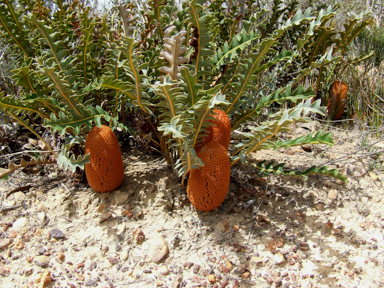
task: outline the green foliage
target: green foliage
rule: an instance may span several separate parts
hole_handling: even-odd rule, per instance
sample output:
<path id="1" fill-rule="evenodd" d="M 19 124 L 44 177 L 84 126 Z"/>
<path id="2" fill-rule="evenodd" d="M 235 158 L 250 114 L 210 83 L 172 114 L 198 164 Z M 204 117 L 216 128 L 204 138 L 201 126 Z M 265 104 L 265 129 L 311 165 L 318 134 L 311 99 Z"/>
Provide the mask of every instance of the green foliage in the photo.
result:
<path id="1" fill-rule="evenodd" d="M 75 155 L 71 154 L 69 151 L 70 149 L 69 144 L 65 144 L 67 145 L 64 145 L 64 149 L 59 153 L 57 160 L 57 164 L 65 169 L 68 169 L 75 173 L 77 167 L 84 169 L 84 165 L 89 162 L 89 161 L 90 154 L 83 155 L 85 156 L 79 155 L 76 159 Z"/>
<path id="2" fill-rule="evenodd" d="M 371 30 L 367 28 L 363 29 L 358 35 L 355 39 L 354 43 L 358 48 L 361 55 L 366 55 L 370 54 L 374 51 L 374 58 L 369 60 L 374 61 L 376 66 L 380 66 L 380 65 L 384 60 L 384 27 L 377 26 Z"/>
<path id="3" fill-rule="evenodd" d="M 315 166 L 313 166 L 303 171 L 299 171 L 285 170 L 284 168 L 285 164 L 284 163 L 276 165 L 275 166 L 273 161 L 267 163 L 265 160 L 259 162 L 256 164 L 252 164 L 254 168 L 258 171 L 257 176 L 262 177 L 268 176 L 270 174 L 288 176 L 301 176 L 306 180 L 309 175 L 318 175 L 329 176 L 341 180 L 345 183 L 347 181 L 347 177 L 338 172 L 335 168 L 330 170 L 326 167 L 319 168 Z"/>
<path id="4" fill-rule="evenodd" d="M 133 113 L 140 111 L 155 130 L 157 139 L 150 139 L 160 145 L 164 155 L 184 178 L 191 169 L 204 165 L 194 151 L 213 119 L 211 110 L 219 108 L 225 111 L 231 119 L 232 129 L 243 134 L 245 139 L 231 155 L 232 164 L 259 150 L 306 144 L 333 144 L 329 133 L 314 133 L 289 141 L 276 141 L 277 134 L 290 130 L 290 124 L 296 121 L 310 121 L 308 113 L 324 115 L 327 109 L 312 99 L 320 85 L 324 86 L 340 65 L 351 42 L 361 30 L 372 22 L 371 18 L 358 17 L 347 22 L 343 31 L 337 31 L 331 20 L 337 13 L 332 7 L 315 12 L 308 9 L 302 12 L 297 1 L 286 2 L 275 0 L 271 12 L 253 5 L 237 4 L 220 0 L 207 1 L 201 0 L 184 1 L 180 10 L 173 0 L 163 1 L 151 0 L 138 4 L 132 3 L 114 8 L 113 17 L 91 15 L 88 8 L 76 1 L 69 5 L 59 0 L 55 10 L 45 7 L 35 9 L 39 2 L 25 1 L 20 11 L 15 11 L 13 2 L 0 6 L 3 36 L 20 51 L 19 68 L 14 71 L 13 79 L 21 88 L 19 94 L 0 98 L 0 111 L 18 117 L 17 113 L 29 114 L 43 119 L 43 126 L 62 135 L 84 138 L 93 125 L 101 125 L 104 121 L 127 130 L 119 112 L 129 107 Z M 59 164 L 72 170 L 83 166 L 89 157 L 71 155 L 70 148 L 74 145 L 82 145 L 81 141 L 67 143 L 58 157 Z M 326 168 L 311 168 L 303 172 L 303 176 L 315 173 L 340 178 L 338 174 Z M 261 112 L 273 109 L 279 110 L 259 124 Z M 247 127 L 252 133 L 240 132 Z M 118 19 L 117 10 L 121 15 L 121 23 Z M 284 105 L 292 108 L 280 109 Z M 30 16 L 21 18 L 21 14 Z"/>

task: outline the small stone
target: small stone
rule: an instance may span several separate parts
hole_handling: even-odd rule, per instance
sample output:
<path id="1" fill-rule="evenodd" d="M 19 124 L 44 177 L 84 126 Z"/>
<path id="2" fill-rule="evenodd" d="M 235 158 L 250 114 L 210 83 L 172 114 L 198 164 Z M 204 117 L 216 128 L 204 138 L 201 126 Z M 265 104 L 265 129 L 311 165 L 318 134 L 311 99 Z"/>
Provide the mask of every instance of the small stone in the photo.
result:
<path id="1" fill-rule="evenodd" d="M 28 263 L 31 263 L 33 260 L 34 259 L 30 256 L 29 255 L 26 259 Z"/>
<path id="2" fill-rule="evenodd" d="M 92 271 L 93 270 L 96 268 L 97 268 L 97 263 L 96 262 L 92 262 L 90 265 L 89 269 Z"/>
<path id="3" fill-rule="evenodd" d="M 229 284 L 228 280 L 224 279 L 220 282 L 221 288 L 224 288 L 228 286 Z"/>
<path id="4" fill-rule="evenodd" d="M 168 265 L 162 265 L 158 270 L 159 273 L 164 276 L 169 275 L 169 270 L 167 266 Z"/>
<path id="5" fill-rule="evenodd" d="M 256 256 L 252 256 L 249 261 L 249 266 L 250 266 L 254 264 L 258 265 L 262 263 L 263 261 L 264 260 L 260 257 Z"/>
<path id="6" fill-rule="evenodd" d="M 2 249 L 6 247 L 12 243 L 13 241 L 10 239 L 4 239 L 0 241 L 0 249 Z"/>
<path id="7" fill-rule="evenodd" d="M 276 286 L 280 286 L 282 283 L 282 278 L 280 277 L 276 277 L 272 280 L 276 283 Z"/>
<path id="8" fill-rule="evenodd" d="M 163 282 L 159 280 L 156 280 L 156 285 L 159 286 L 163 286 Z"/>
<path id="9" fill-rule="evenodd" d="M 210 274 L 209 276 L 208 274 L 208 280 L 211 284 L 215 284 L 216 282 L 216 278 L 214 274 Z"/>
<path id="10" fill-rule="evenodd" d="M 125 233 L 126 229 L 126 223 L 122 222 L 124 223 L 119 224 L 117 227 L 117 232 L 116 230 L 117 235 L 123 235 Z"/>
<path id="11" fill-rule="evenodd" d="M 22 192 L 17 192 L 13 194 L 14 200 L 15 198 L 16 203 L 20 203 L 24 201 L 26 198 L 25 194 Z"/>
<path id="12" fill-rule="evenodd" d="M 112 217 L 112 214 L 110 213 L 107 213 L 103 214 L 100 216 L 99 223 L 101 223 L 105 221 L 111 217 Z"/>
<path id="13" fill-rule="evenodd" d="M 246 279 L 248 279 L 251 275 L 251 273 L 249 272 L 244 272 L 241 276 L 241 278 Z"/>
<path id="14" fill-rule="evenodd" d="M 17 237 L 18 233 L 17 231 L 11 231 L 9 234 L 9 238 L 12 238 L 13 239 Z"/>
<path id="15" fill-rule="evenodd" d="M 263 214 L 259 214 L 258 216 L 258 220 L 264 222 L 268 224 L 270 224 L 271 221 L 267 215 Z"/>
<path id="16" fill-rule="evenodd" d="M 47 284 L 51 283 L 52 281 L 51 277 L 50 276 L 50 272 L 49 270 L 45 270 L 43 273 L 39 274 L 39 276 L 37 280 L 36 281 L 36 288 L 45 288 Z"/>
<path id="17" fill-rule="evenodd" d="M 226 258 L 225 268 L 227 268 L 230 272 L 233 268 L 233 266 L 231 262 L 227 259 Z"/>
<path id="18" fill-rule="evenodd" d="M 11 267 L 4 265 L 2 265 L 0 269 L 1 273 L 6 275 L 10 274 L 11 268 Z"/>
<path id="19" fill-rule="evenodd" d="M 103 254 L 105 255 L 109 250 L 109 246 L 105 245 L 103 245 L 103 247 L 101 249 Z"/>
<path id="20" fill-rule="evenodd" d="M 129 255 L 128 251 L 126 250 L 125 250 L 121 253 L 120 258 L 124 261 L 126 261 L 128 259 Z"/>
<path id="21" fill-rule="evenodd" d="M 17 241 L 14 245 L 15 248 L 19 250 L 23 249 L 25 245 L 24 242 L 20 241 Z"/>
<path id="22" fill-rule="evenodd" d="M 373 181 L 377 181 L 378 180 L 378 176 L 372 172 L 370 172 L 368 173 L 370 177 L 371 177 Z"/>
<path id="23" fill-rule="evenodd" d="M 331 189 L 328 193 L 328 198 L 332 200 L 335 200 L 337 197 L 338 193 L 336 189 Z"/>
<path id="24" fill-rule="evenodd" d="M 141 228 L 139 227 L 140 228 L 136 228 L 133 232 L 133 238 L 135 239 L 136 243 L 141 244 L 145 240 L 145 236 Z"/>
<path id="25" fill-rule="evenodd" d="M 21 230 L 26 224 L 28 221 L 28 219 L 24 217 L 18 219 L 13 223 L 12 228 L 17 231 Z"/>
<path id="26" fill-rule="evenodd" d="M 85 286 L 97 286 L 97 282 L 94 280 L 90 279 L 86 281 Z"/>
<path id="27" fill-rule="evenodd" d="M 40 244 L 37 248 L 37 252 L 41 255 L 46 251 L 44 247 L 41 245 Z"/>
<path id="28" fill-rule="evenodd" d="M 322 210 L 324 206 L 322 203 L 319 203 L 315 204 L 316 211 L 317 210 Z"/>
<path id="29" fill-rule="evenodd" d="M 38 256 L 34 258 L 34 263 L 39 266 L 41 267 L 45 267 L 48 266 L 49 262 L 49 258 L 47 256 L 41 255 L 43 256 Z"/>
<path id="30" fill-rule="evenodd" d="M 155 239 L 151 244 L 150 248 L 151 250 L 149 254 L 151 256 L 149 257 L 150 261 L 157 263 L 161 261 L 167 254 L 169 250 L 168 251 L 168 246 L 166 242 L 162 237 Z"/>
<path id="31" fill-rule="evenodd" d="M 108 258 L 109 261 L 111 265 L 116 265 L 118 262 L 117 258 L 111 256 L 111 257 Z"/>
<path id="32" fill-rule="evenodd" d="M 193 273 L 196 274 L 199 272 L 200 268 L 200 266 L 196 264 L 195 264 L 193 268 Z"/>
<path id="33" fill-rule="evenodd" d="M 274 258 L 274 260 L 278 265 L 281 264 L 285 263 L 286 260 L 285 259 L 282 253 L 280 252 L 279 252 L 275 254 L 273 258 Z"/>
<path id="34" fill-rule="evenodd" d="M 59 253 L 58 258 L 60 261 L 64 261 L 65 257 L 66 256 L 62 253 Z"/>
<path id="35" fill-rule="evenodd" d="M 45 212 L 40 212 L 37 214 L 37 218 L 43 223 L 45 221 L 46 217 L 46 216 Z"/>
<path id="36" fill-rule="evenodd" d="M 55 228 L 53 229 L 51 229 L 50 232 L 51 237 L 55 238 L 56 239 L 61 239 L 65 237 L 64 233 L 60 230 Z"/>

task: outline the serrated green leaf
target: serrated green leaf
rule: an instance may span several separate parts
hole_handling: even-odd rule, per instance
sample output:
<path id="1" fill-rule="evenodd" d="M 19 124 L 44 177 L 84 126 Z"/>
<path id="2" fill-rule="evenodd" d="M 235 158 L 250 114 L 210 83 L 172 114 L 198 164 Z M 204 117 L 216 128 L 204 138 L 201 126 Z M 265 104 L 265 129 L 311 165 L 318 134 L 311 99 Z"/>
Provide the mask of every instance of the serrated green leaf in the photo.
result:
<path id="1" fill-rule="evenodd" d="M 285 163 L 274 165 L 274 161 L 268 162 L 264 161 L 260 161 L 255 164 L 253 162 L 252 166 L 258 171 L 258 176 L 261 177 L 267 176 L 269 174 L 288 176 L 303 176 L 306 180 L 309 175 L 319 175 L 328 176 L 342 180 L 345 184 L 347 177 L 341 174 L 338 170 L 334 169 L 330 170 L 326 167 L 319 168 L 315 166 L 313 166 L 303 171 L 298 171 L 286 170 L 284 169 Z"/>
<path id="2" fill-rule="evenodd" d="M 77 167 L 78 167 L 83 170 L 84 170 L 85 166 L 84 167 L 85 164 L 90 162 L 89 159 L 91 155 L 89 154 L 84 155 L 84 156 L 80 155 L 76 158 L 74 154 L 71 154 L 70 147 L 71 146 L 67 144 L 62 147 L 62 151 L 59 154 L 57 159 L 57 163 L 59 167 L 64 169 L 65 170 L 70 170 L 75 173 Z"/>
<path id="3" fill-rule="evenodd" d="M 90 105 L 85 108 L 80 108 L 81 114 L 80 116 L 72 111 L 68 111 L 66 115 L 62 110 L 57 118 L 55 114 L 51 114 L 50 120 L 46 119 L 45 118 L 43 127 L 50 127 L 52 132 L 59 131 L 59 135 L 64 135 L 67 129 L 72 128 L 75 134 L 78 135 L 82 126 L 85 125 L 91 131 L 94 122 L 97 126 L 101 126 L 101 118 L 104 118 L 108 123 L 111 119 L 113 122 L 117 122 L 117 117 L 113 118 L 105 111 L 99 106 L 94 107 Z"/>

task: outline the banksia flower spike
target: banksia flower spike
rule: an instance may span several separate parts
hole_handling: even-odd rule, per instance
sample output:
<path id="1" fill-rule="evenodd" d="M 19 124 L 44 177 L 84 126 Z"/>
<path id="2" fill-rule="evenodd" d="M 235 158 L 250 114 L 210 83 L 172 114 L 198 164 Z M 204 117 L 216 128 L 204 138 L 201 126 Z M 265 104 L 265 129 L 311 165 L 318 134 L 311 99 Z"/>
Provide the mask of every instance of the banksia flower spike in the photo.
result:
<path id="1" fill-rule="evenodd" d="M 221 144 L 228 151 L 230 141 L 231 131 L 231 124 L 228 115 L 223 111 L 219 109 L 215 109 L 212 111 L 216 114 L 210 115 L 218 120 L 210 120 L 208 121 L 214 125 L 207 127 L 207 133 L 202 142 L 197 144 L 195 148 L 196 152 L 199 152 L 205 144 L 212 142 L 216 142 Z"/>
<path id="2" fill-rule="evenodd" d="M 117 138 L 111 129 L 107 126 L 101 124 L 101 127 L 93 127 L 87 137 L 85 147 L 85 153 L 90 153 L 90 163 L 85 164 L 86 177 L 91 188 L 98 192 L 110 192 L 120 186 L 124 178 L 124 167 L 120 147 Z"/>
<path id="3" fill-rule="evenodd" d="M 190 176 L 188 181 L 187 194 L 190 201 L 196 209 L 204 211 L 210 211 L 219 207 L 226 197 L 229 188 L 230 176 L 230 161 L 227 153 L 227 149 L 219 143 L 211 142 L 203 146 L 197 156 L 203 161 L 204 166 L 197 169 L 190 169 Z"/>
<path id="4" fill-rule="evenodd" d="M 344 82 L 338 81 L 334 81 L 330 87 L 330 91 L 329 98 L 327 106 L 328 111 L 332 120 L 336 120 L 340 119 L 346 105 L 348 99 L 347 95 L 348 91 L 348 87 Z"/>

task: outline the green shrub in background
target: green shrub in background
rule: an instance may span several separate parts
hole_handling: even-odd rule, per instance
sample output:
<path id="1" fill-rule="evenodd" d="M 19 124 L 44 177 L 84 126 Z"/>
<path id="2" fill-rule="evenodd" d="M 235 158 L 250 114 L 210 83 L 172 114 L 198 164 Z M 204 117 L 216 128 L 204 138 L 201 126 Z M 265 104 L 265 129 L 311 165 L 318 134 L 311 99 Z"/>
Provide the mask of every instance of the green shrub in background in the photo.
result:
<path id="1" fill-rule="evenodd" d="M 361 62 L 359 66 L 354 69 L 351 69 L 351 75 L 349 81 L 351 85 L 351 101 L 350 99 L 348 110 L 351 117 L 355 115 L 372 126 L 380 127 L 382 125 L 384 118 L 384 80 L 383 82 L 384 70 L 383 64 L 384 56 L 384 27 L 375 25 L 372 29 L 365 28 L 355 39 L 354 43 L 358 54 L 362 55 L 370 53 L 372 57 L 370 57 Z"/>

